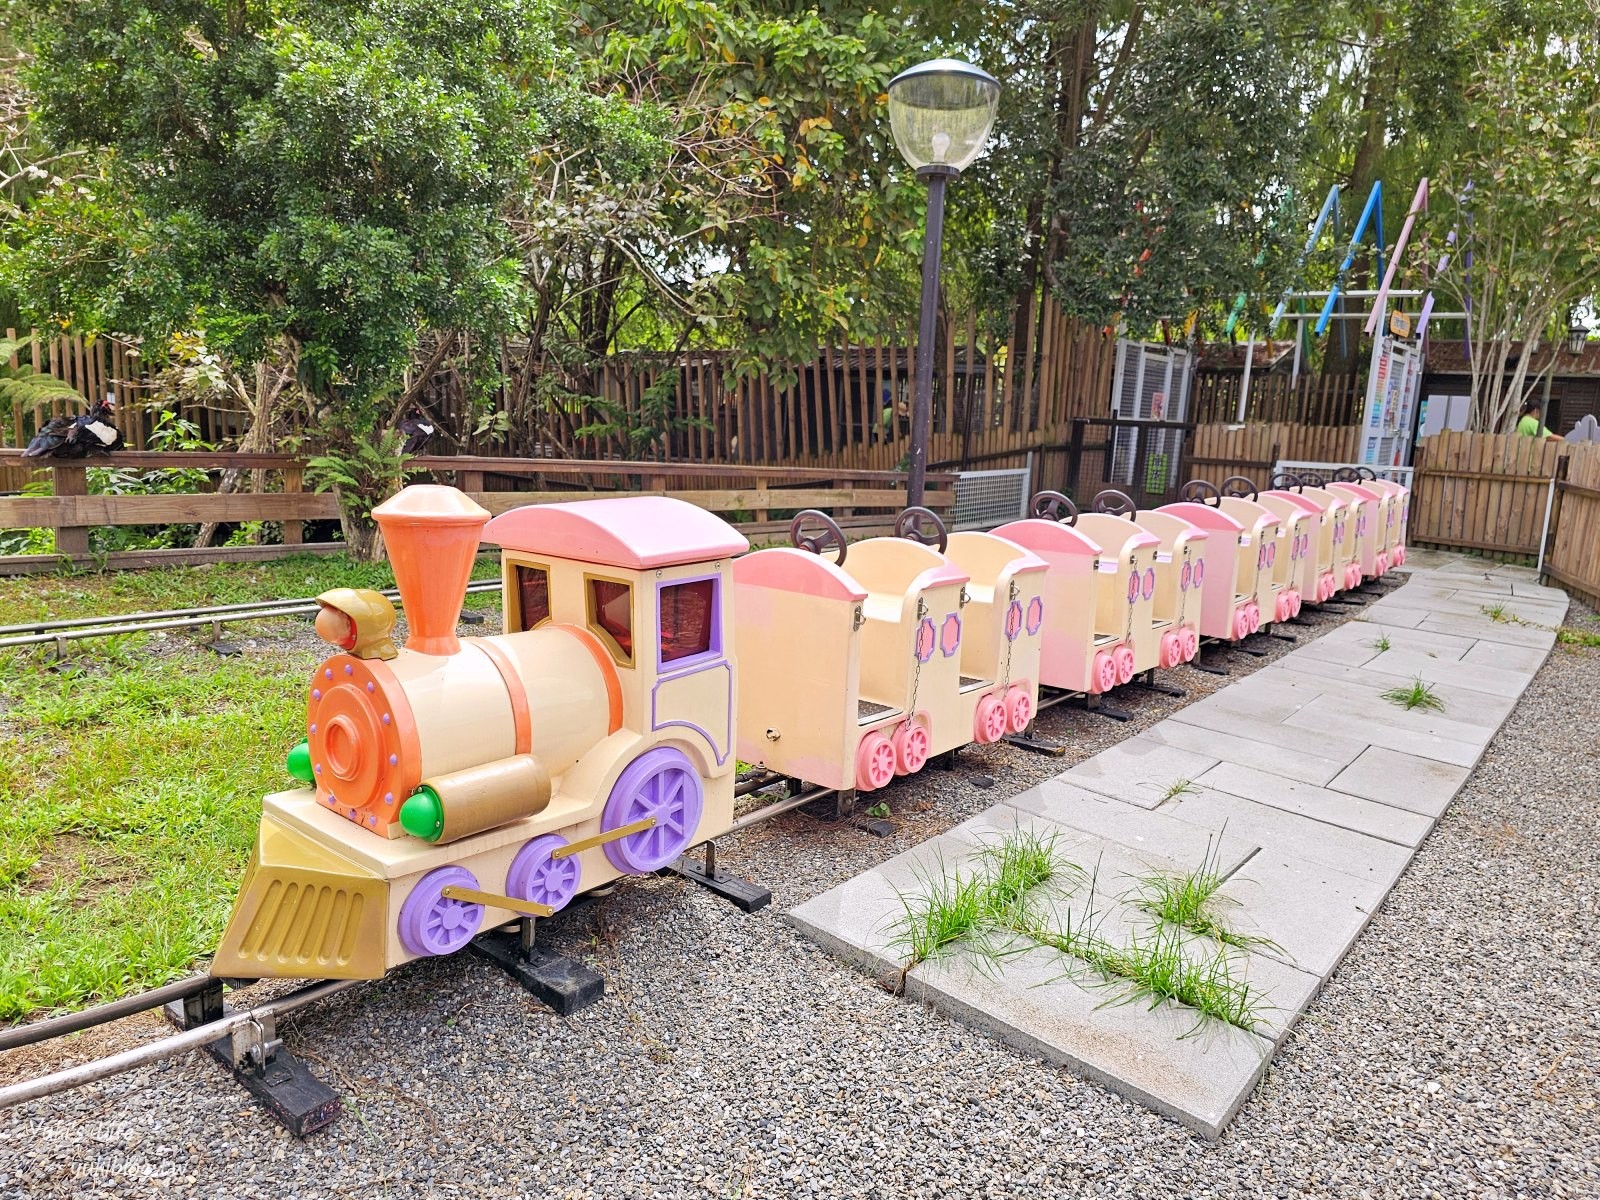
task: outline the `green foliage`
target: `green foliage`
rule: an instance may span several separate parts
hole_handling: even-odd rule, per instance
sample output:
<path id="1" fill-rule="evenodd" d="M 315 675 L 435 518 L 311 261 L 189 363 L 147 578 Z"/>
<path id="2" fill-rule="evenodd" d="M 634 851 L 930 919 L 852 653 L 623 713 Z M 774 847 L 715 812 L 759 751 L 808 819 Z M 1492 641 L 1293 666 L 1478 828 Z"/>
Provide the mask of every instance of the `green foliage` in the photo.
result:
<path id="1" fill-rule="evenodd" d="M 7 415 L 15 408 L 30 408 L 36 405 L 47 406 L 54 402 L 65 402 L 70 406 L 85 406 L 88 401 L 68 383 L 27 363 L 11 366 L 11 360 L 26 352 L 33 353 L 37 350 L 37 338 L 9 338 L 0 336 L 0 418 Z"/>
<path id="2" fill-rule="evenodd" d="M 1417 709 L 1442 711 L 1446 708 L 1444 700 L 1435 694 L 1431 684 L 1424 683 L 1419 677 L 1409 684 L 1388 689 L 1381 693 L 1382 698 L 1397 706 L 1408 710 Z"/>
<path id="3" fill-rule="evenodd" d="M 1512 41 L 1485 58 L 1467 90 L 1461 149 L 1441 173 L 1443 221 L 1434 222 L 1439 231 L 1454 229 L 1458 239 L 1449 267 L 1434 285 L 1453 307 L 1472 311 L 1469 342 L 1473 388 L 1472 428 L 1505 432 L 1511 428 L 1523 403 L 1563 351 L 1567 311 L 1600 291 L 1600 198 L 1600 30 L 1591 23 L 1581 36 L 1553 39 L 1537 35 Z M 1438 236 L 1417 251 L 1425 257 L 1437 248 Z M 1519 341 L 1524 350 L 1513 363 L 1509 355 Z"/>
<path id="4" fill-rule="evenodd" d="M 1152 6 L 1120 69 L 1108 67 L 1106 86 L 1118 94 L 1104 99 L 1116 112 L 1095 114 L 1075 145 L 1061 148 L 1066 166 L 1051 184 L 1048 201 L 1053 236 L 1046 270 L 1056 294 L 1070 311 L 1096 324 L 1114 325 L 1120 317 L 1134 330 L 1231 300 L 1240 290 L 1264 290 L 1266 281 L 1281 277 L 1292 228 L 1278 218 L 1294 182 L 1304 118 L 1306 81 L 1285 28 L 1286 6 L 1265 0 L 1231 0 L 1211 7 L 1180 3 Z"/>
<path id="5" fill-rule="evenodd" d="M 401 373 L 420 329 L 496 331 L 522 306 L 515 247 L 501 208 L 527 186 L 527 163 L 538 144 L 566 67 L 553 42 L 551 9 L 541 0 L 342 0 L 246 5 L 217 0 L 43 0 L 33 7 L 37 59 L 28 77 L 37 97 L 39 126 L 54 142 L 99 148 L 100 177 L 88 185 L 57 189 L 21 217 L 0 270 L 36 319 L 58 317 L 160 337 L 199 324 L 213 344 L 238 361 L 253 362 L 286 345 L 300 386 L 317 401 L 316 432 L 354 487 L 393 479 L 398 463 L 376 470 L 369 457 L 393 445 L 382 433 L 398 418 L 378 402 Z M 383 497 L 365 491 L 345 506 L 352 514 Z"/>
<path id="6" fill-rule="evenodd" d="M 579 437 L 596 436 L 620 439 L 627 449 L 627 457 L 637 459 L 660 458 L 670 433 L 684 430 L 710 427 L 710 422 L 702 418 L 678 416 L 676 410 L 677 391 L 682 376 L 677 370 L 663 372 L 659 378 L 641 391 L 637 408 L 630 410 L 625 404 L 600 396 L 582 397 L 583 402 L 602 415 L 602 420 L 584 425 L 575 431 Z"/>

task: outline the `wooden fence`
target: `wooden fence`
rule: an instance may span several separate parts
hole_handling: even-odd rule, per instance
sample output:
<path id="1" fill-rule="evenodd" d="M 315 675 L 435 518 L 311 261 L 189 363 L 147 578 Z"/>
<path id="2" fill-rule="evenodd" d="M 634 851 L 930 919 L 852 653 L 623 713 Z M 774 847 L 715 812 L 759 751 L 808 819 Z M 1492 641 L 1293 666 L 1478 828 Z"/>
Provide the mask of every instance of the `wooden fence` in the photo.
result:
<path id="1" fill-rule="evenodd" d="M 1255 371 L 1251 377 L 1244 418 L 1245 423 L 1290 423 L 1334 427 L 1360 423 L 1368 385 L 1365 375 L 1303 373 L 1296 381 L 1287 373 Z M 1241 369 L 1200 369 L 1194 377 L 1189 408 L 1191 419 L 1200 424 L 1239 422 L 1238 402 L 1244 379 Z"/>
<path id="2" fill-rule="evenodd" d="M 1185 480 L 1202 479 L 1215 483 L 1234 475 L 1249 477 L 1259 490 L 1269 487 L 1276 462 L 1291 461 L 1351 463 L 1358 443 L 1357 426 L 1310 426 L 1298 424 L 1274 423 L 1244 426 L 1219 424 L 1197 426 L 1190 438 L 1182 462 Z"/>
<path id="3" fill-rule="evenodd" d="M 85 462 L 51 462 L 54 496 L 0 498 L 0 528 L 47 528 L 55 530 L 57 555 L 0 557 L 0 575 L 55 569 L 62 560 L 119 567 L 268 557 L 308 548 L 303 523 L 338 519 L 334 496 L 303 491 L 304 462 L 290 456 L 225 453 L 159 453 L 130 451 L 116 455 L 118 466 L 143 470 L 165 468 L 236 469 L 267 472 L 269 485 L 283 490 L 235 494 L 86 495 Z M 905 476 L 868 470 L 747 467 L 612 461 L 506 459 L 462 456 L 418 458 L 411 464 L 423 479 L 454 483 L 494 514 L 524 504 L 642 493 L 672 495 L 723 515 L 758 543 L 784 538 L 792 513 L 805 508 L 825 508 L 855 537 L 886 532 L 905 501 Z M 91 527 L 246 522 L 281 522 L 283 546 L 170 551 L 128 551 L 101 559 L 89 553 Z M 931 471 L 924 503 L 938 510 L 953 506 L 955 475 Z M 0 464 L 17 461 L 17 451 L 0 450 Z M 521 491 L 504 488 L 507 480 L 521 484 Z"/>
<path id="4" fill-rule="evenodd" d="M 1595 607 L 1600 607 L 1600 444 L 1576 444 L 1558 462 L 1550 534 L 1544 565 L 1545 575 Z"/>
<path id="5" fill-rule="evenodd" d="M 1567 444 L 1511 435 L 1448 432 L 1424 439 L 1414 455 L 1415 473 L 1407 539 L 1416 544 L 1475 551 L 1510 558 L 1536 558 L 1558 462 L 1573 448 Z"/>
<path id="6" fill-rule="evenodd" d="M 1472 551 L 1499 558 L 1530 561 L 1543 557 L 1544 574 L 1591 603 L 1600 603 L 1600 445 L 1552 442 L 1519 436 L 1453 432 L 1425 438 L 1417 451 L 1408 537 L 1413 544 Z"/>
<path id="7" fill-rule="evenodd" d="M 672 462 L 892 470 L 909 456 L 915 339 L 894 336 L 869 342 L 827 343 L 813 360 L 739 376 L 730 351 L 691 351 L 678 355 L 618 354 L 576 380 L 527 362 L 526 347 L 504 346 L 500 357 L 504 383 L 491 397 L 491 423 L 472 401 L 470 383 L 455 366 L 441 362 L 415 388 L 416 399 L 440 428 L 431 448 L 437 453 L 485 454 L 523 458 L 634 459 L 661 456 Z M 1053 300 L 1033 300 L 1001 341 L 981 331 L 989 324 L 973 311 L 948 321 L 936 351 L 929 462 L 992 465 L 1064 443 L 1071 417 L 1106 412 L 1114 363 L 1114 339 L 1065 315 Z M 123 339 L 60 337 L 39 340 L 35 364 L 61 377 L 88 397 L 113 394 L 130 448 L 146 450 L 151 427 L 147 404 L 158 395 L 152 368 Z M 214 403 L 183 402 L 175 411 L 199 426 L 201 439 L 220 444 L 243 435 L 245 413 L 220 399 Z M 0 413 L 0 445 L 23 446 L 43 423 L 73 406 L 58 403 Z M 0 464 L 0 490 L 20 489 L 22 476 Z M 658 430 L 654 441 L 639 442 L 629 431 Z"/>

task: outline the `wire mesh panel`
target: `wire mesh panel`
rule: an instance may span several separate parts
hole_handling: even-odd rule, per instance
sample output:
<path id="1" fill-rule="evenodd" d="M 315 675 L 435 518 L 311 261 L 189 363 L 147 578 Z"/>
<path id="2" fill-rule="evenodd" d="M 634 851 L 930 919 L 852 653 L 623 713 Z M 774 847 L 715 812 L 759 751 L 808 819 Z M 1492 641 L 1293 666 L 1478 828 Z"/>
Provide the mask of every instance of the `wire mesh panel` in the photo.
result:
<path id="1" fill-rule="evenodd" d="M 955 484 L 955 503 L 948 519 L 948 528 L 952 530 L 988 529 L 1026 516 L 1031 484 L 1031 470 L 1027 468 L 961 472 Z"/>
<path id="2" fill-rule="evenodd" d="M 1193 359 L 1188 349 L 1119 339 L 1113 388 L 1113 415 L 1123 421 L 1180 422 L 1186 421 Z M 1182 429 L 1118 426 L 1114 433 L 1106 481 L 1149 493 L 1162 493 L 1175 486 L 1183 433 Z"/>

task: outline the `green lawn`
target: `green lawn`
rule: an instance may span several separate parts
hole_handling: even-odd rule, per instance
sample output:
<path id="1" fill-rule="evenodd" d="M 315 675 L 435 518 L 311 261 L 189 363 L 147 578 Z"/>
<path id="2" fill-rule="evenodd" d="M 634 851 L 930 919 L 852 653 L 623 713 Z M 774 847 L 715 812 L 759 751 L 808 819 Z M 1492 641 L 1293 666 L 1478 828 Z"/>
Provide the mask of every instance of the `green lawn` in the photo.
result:
<path id="1" fill-rule="evenodd" d="M 0 1021 L 149 987 L 183 974 L 216 945 L 259 819 L 260 795 L 293 785 L 283 767 L 285 751 L 303 736 L 305 682 L 322 652 L 294 622 L 279 620 L 227 627 L 229 640 L 258 642 L 237 658 L 221 658 L 192 644 L 203 634 L 173 633 L 162 646 L 146 635 L 75 643 L 62 664 L 50 648 L 0 652 Z M 306 595 L 340 585 L 390 586 L 387 566 L 357 566 L 339 557 L 240 566 L 0 580 L 0 623 Z M 472 607 L 498 607 L 497 593 L 471 596 Z M 492 578 L 495 563 L 482 558 L 475 574 Z"/>

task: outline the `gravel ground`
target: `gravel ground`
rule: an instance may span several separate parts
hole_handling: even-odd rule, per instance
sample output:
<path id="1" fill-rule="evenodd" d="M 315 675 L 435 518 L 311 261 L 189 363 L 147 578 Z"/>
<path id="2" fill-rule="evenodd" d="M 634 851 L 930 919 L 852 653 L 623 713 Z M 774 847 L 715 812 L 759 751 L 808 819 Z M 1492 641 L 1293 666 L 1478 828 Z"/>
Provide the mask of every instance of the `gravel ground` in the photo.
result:
<path id="1" fill-rule="evenodd" d="M 546 942 L 595 965 L 608 979 L 605 1000 L 570 1019 L 552 1016 L 487 964 L 467 956 L 418 964 L 296 1016 L 284 1036 L 346 1099 L 344 1118 L 300 1144 L 255 1108 L 212 1063 L 193 1056 L 0 1116 L 0 1197 L 169 1195 L 229 1197 L 414 1196 L 664 1197 L 695 1196 L 1600 1196 L 1600 953 L 1596 933 L 1600 867 L 1600 756 L 1585 752 L 1600 725 L 1600 650 L 1559 646 L 1350 956 L 1289 1038 L 1266 1079 L 1221 1141 L 1211 1145 L 1140 1107 L 889 994 L 816 950 L 781 921 L 779 912 L 1156 720 L 1181 701 L 1150 696 L 1129 725 L 1059 707 L 1040 717 L 1044 733 L 1070 742 L 1064 760 L 1003 748 L 966 751 L 953 772 L 929 771 L 890 794 L 899 830 L 887 839 L 793 814 L 725 843 L 722 865 L 775 887 L 774 906 L 750 917 L 678 879 L 644 879 L 547 924 Z M 147 1033 L 138 1021 L 64 1048 L 82 1057 Z M 1227 681 L 1185 670 L 1178 682 L 1197 695 Z M 1594 615 L 1574 604 L 1568 624 L 1600 630 Z"/>

